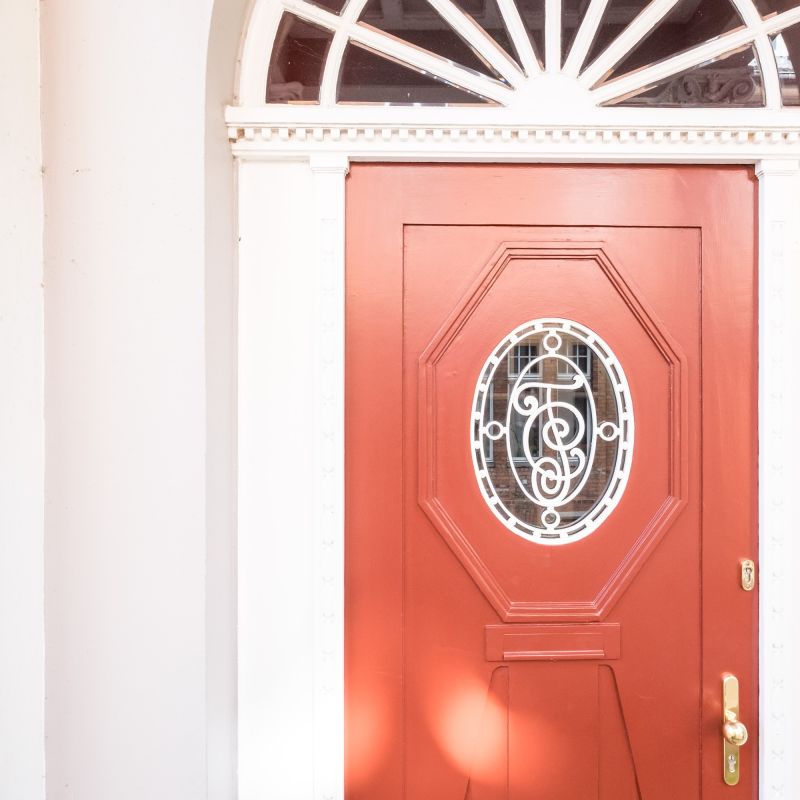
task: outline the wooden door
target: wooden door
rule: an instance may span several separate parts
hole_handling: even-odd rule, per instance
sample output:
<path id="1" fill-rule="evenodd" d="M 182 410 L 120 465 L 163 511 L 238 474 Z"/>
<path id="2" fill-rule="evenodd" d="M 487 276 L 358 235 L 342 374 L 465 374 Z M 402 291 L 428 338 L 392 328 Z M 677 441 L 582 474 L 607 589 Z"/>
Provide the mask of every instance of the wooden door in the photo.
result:
<path id="1" fill-rule="evenodd" d="M 755 182 L 751 169 L 737 167 L 354 165 L 347 188 L 346 533 L 346 771 L 348 800 L 755 800 L 757 781 L 757 596 L 741 587 L 741 561 L 756 554 L 756 429 Z M 741 717 L 752 735 L 741 751 L 740 781 L 733 787 L 723 781 L 722 678 L 729 673 L 740 679 Z"/>

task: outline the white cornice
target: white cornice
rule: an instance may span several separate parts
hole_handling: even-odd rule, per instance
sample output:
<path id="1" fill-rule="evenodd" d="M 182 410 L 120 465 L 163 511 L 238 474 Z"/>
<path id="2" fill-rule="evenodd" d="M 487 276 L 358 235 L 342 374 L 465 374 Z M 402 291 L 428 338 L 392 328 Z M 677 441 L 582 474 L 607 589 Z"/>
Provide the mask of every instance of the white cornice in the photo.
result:
<path id="1" fill-rule="evenodd" d="M 229 119 L 229 135 L 235 155 L 244 159 L 277 158 L 307 158 L 314 154 L 337 154 L 355 159 L 434 160 L 473 159 L 503 161 L 546 161 L 555 160 L 726 163 L 751 163 L 767 158 L 800 159 L 800 127 L 793 125 L 760 127 L 756 126 L 522 126 L 506 124 L 472 125 L 422 124 L 300 124 L 249 122 L 245 118 Z"/>

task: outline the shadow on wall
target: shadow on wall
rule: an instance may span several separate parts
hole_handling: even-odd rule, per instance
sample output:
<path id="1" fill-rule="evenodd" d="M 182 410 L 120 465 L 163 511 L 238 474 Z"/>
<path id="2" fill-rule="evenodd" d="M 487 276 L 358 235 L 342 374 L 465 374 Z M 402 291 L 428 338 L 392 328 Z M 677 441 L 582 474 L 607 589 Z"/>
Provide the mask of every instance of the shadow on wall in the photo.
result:
<path id="1" fill-rule="evenodd" d="M 224 119 L 224 107 L 233 101 L 240 44 L 252 0 L 215 0 L 209 34 L 206 89 L 205 172 L 206 394 L 207 451 L 206 456 L 206 666 L 208 798 L 232 800 L 237 796 L 236 697 L 236 356 L 237 297 L 235 172 Z"/>

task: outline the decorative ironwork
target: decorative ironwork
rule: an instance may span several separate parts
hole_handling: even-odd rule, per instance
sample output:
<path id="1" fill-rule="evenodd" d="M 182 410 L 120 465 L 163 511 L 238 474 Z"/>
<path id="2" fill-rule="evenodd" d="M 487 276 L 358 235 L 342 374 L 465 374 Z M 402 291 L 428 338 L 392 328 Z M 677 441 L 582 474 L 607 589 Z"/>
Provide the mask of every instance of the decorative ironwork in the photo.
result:
<path id="1" fill-rule="evenodd" d="M 692 105 L 697 106 L 720 105 L 737 105 L 746 104 L 756 99 L 759 86 L 753 74 L 739 70 L 699 70 L 672 80 L 667 87 L 652 99 L 652 105 Z"/>
<path id="2" fill-rule="evenodd" d="M 475 391 L 471 429 L 473 460 L 479 485 L 490 509 L 505 526 L 522 537 L 545 544 L 560 544 L 584 538 L 598 528 L 621 498 L 630 472 L 634 437 L 634 418 L 629 388 L 622 367 L 608 346 L 592 331 L 576 322 L 560 319 L 538 319 L 518 327 L 497 346 L 484 365 Z M 527 363 L 520 362 L 520 353 L 526 354 Z"/>

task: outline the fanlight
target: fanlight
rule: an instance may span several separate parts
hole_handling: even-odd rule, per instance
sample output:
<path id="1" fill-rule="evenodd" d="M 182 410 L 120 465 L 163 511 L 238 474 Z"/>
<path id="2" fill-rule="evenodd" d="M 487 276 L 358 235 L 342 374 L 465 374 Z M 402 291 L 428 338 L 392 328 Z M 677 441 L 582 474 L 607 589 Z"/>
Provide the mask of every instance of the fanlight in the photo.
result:
<path id="1" fill-rule="evenodd" d="M 472 411 L 471 434 L 473 461 L 480 490 L 493 514 L 510 530 L 527 539 L 546 544 L 561 544 L 582 539 L 600 526 L 619 501 L 625 489 L 633 458 L 634 418 L 629 388 L 622 367 L 607 345 L 590 329 L 566 319 L 538 319 L 519 326 L 503 340 L 487 359 L 477 383 Z"/>
<path id="2" fill-rule="evenodd" d="M 773 107 L 800 104 L 794 62 L 800 55 L 800 8 L 777 9 L 767 0 L 438 0 L 284 0 L 284 12 L 273 43 L 265 96 L 269 103 L 474 105 L 536 108 L 539 103 L 560 100 L 574 108 L 611 105 Z"/>

